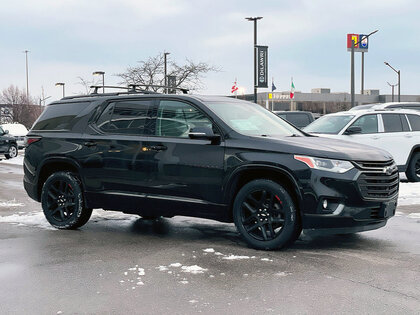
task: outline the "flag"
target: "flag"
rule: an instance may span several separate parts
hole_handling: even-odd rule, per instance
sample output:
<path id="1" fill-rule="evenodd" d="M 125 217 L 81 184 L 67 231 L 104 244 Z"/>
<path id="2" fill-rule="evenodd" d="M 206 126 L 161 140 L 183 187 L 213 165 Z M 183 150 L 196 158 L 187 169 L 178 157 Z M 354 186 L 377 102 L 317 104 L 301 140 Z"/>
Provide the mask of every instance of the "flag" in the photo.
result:
<path id="1" fill-rule="evenodd" d="M 295 87 L 293 82 L 293 78 L 291 84 L 290 99 L 293 99 L 294 97 Z"/>
<path id="2" fill-rule="evenodd" d="M 231 89 L 231 93 L 233 93 L 237 91 L 238 90 L 237 83 L 235 80 L 234 84 Z"/>
<path id="3" fill-rule="evenodd" d="M 276 90 L 277 89 L 274 83 L 274 81 L 272 81 L 272 92 Z"/>

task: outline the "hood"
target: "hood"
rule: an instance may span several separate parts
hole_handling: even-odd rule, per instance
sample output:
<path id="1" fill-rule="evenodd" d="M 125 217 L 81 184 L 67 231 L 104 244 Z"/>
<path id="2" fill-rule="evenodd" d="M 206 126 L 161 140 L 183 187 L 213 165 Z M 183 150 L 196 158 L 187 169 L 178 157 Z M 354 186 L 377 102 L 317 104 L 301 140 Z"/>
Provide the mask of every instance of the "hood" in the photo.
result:
<path id="1" fill-rule="evenodd" d="M 277 152 L 312 156 L 317 157 L 343 160 L 358 161 L 387 161 L 392 159 L 392 156 L 386 151 L 373 147 L 352 142 L 345 141 L 326 138 L 305 136 L 300 136 L 296 137 L 249 137 L 254 139 L 252 147 L 258 150 L 258 149 Z"/>

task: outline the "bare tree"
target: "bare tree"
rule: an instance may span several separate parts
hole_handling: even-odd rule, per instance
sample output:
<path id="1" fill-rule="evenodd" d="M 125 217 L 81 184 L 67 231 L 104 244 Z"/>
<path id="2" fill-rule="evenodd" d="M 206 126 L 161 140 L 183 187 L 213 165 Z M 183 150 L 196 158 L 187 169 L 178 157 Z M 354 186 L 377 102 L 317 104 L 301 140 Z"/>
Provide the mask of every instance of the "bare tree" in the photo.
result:
<path id="1" fill-rule="evenodd" d="M 126 69 L 126 71 L 116 75 L 123 79 L 123 83 L 127 85 L 129 84 L 156 85 L 164 86 L 164 54 L 162 53 L 154 57 L 151 57 L 144 61 L 139 61 L 139 66 L 131 66 Z M 169 61 L 167 75 L 176 77 L 176 87 L 186 88 L 192 90 L 200 89 L 204 87 L 202 80 L 206 73 L 220 71 L 220 69 L 203 62 L 196 63 L 187 58 L 185 64 L 179 65 L 173 61 Z M 156 91 L 160 88 L 150 87 L 151 90 Z"/>
<path id="2" fill-rule="evenodd" d="M 96 86 L 102 84 L 100 80 L 99 79 L 95 80 L 96 79 L 89 80 L 79 76 L 78 78 L 79 82 L 76 83 L 83 86 L 82 87 L 84 88 L 84 91 L 77 93 L 80 94 L 89 94 L 91 85 L 92 86 Z"/>
<path id="3" fill-rule="evenodd" d="M 11 114 L 13 122 L 17 122 L 22 124 L 29 128 L 30 128 L 37 118 L 38 118 L 42 111 L 41 107 L 39 105 L 35 105 L 36 103 L 34 99 L 30 95 L 28 99 L 28 97 L 25 90 L 20 90 L 17 86 L 12 85 L 5 89 L 4 89 L 0 96 L 0 102 L 7 105 L 11 106 Z"/>

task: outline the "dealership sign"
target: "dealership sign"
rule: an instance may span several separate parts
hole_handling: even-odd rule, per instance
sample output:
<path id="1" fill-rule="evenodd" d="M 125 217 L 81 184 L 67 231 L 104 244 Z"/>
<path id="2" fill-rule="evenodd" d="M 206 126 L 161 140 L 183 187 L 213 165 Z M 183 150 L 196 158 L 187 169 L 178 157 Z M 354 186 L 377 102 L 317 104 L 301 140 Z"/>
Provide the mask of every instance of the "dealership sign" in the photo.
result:
<path id="1" fill-rule="evenodd" d="M 368 52 L 368 38 L 366 35 L 362 34 L 347 34 L 347 50 L 351 52 L 352 44 L 353 42 L 354 44 L 354 51 L 357 52 Z"/>
<path id="2" fill-rule="evenodd" d="M 256 75 L 254 85 L 255 83 L 255 87 L 263 88 L 267 88 L 268 86 L 268 46 L 255 46 L 256 52 Z"/>

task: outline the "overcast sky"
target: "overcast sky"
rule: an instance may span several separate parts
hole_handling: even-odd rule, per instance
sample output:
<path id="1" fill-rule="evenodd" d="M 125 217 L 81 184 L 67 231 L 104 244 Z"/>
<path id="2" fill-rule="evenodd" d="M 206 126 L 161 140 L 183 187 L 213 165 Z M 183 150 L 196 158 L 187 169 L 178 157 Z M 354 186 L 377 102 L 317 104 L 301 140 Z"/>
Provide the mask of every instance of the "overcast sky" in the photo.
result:
<path id="1" fill-rule="evenodd" d="M 25 88 L 25 56 L 21 51 L 29 49 L 29 88 L 32 95 L 40 97 L 42 85 L 47 96 L 52 96 L 48 101 L 58 99 L 61 95 L 60 88 L 54 86 L 55 82 L 66 82 L 66 94 L 74 94 L 84 90 L 78 83 L 78 76 L 91 80 L 93 71 L 99 70 L 106 71 L 106 84 L 115 84 L 120 81 L 115 75 L 136 62 L 165 51 L 171 52 L 170 57 L 181 63 L 187 57 L 197 62 L 203 61 L 222 68 L 220 72 L 207 75 L 204 81 L 206 88 L 198 92 L 205 94 L 228 94 L 236 76 L 239 85 L 245 88 L 247 93 L 252 92 L 253 24 L 245 20 L 246 16 L 264 16 L 258 26 L 259 44 L 269 46 L 269 78 L 273 77 L 279 92 L 289 90 L 292 76 L 297 91 L 309 92 L 313 87 L 329 87 L 334 92 L 350 92 L 350 54 L 346 49 L 346 33 L 368 33 L 379 28 L 378 33 L 371 37 L 369 51 L 365 56 L 365 89 L 380 89 L 382 93 L 391 93 L 387 82 L 397 83 L 397 75 L 383 64 L 385 60 L 402 72 L 401 94 L 420 94 L 420 1 L 416 0 L 324 0 L 282 1 L 156 0 L 152 1 L 132 0 L 107 1 L 103 0 L 44 0 L 30 1 L 18 0 L 8 1 L 2 0 L 0 12 L 0 63 L 1 67 L 0 86 L 1 90 L 12 84 Z M 356 53 L 356 90 L 360 91 L 360 53 Z"/>

